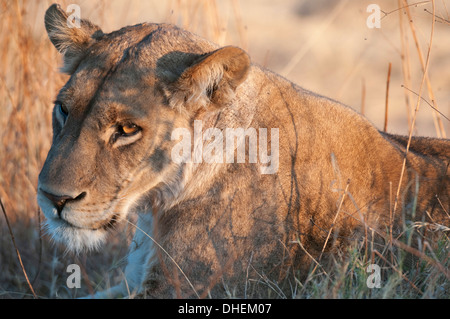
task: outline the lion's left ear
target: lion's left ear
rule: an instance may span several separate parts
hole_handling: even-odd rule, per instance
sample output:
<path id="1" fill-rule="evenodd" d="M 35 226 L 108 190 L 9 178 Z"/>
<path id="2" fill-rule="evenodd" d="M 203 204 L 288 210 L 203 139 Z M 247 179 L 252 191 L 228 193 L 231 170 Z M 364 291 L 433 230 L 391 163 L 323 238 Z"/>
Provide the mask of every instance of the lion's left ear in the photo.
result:
<path id="1" fill-rule="evenodd" d="M 249 55 L 240 48 L 228 46 L 201 56 L 194 61 L 191 66 L 186 69 L 177 80 L 170 85 L 171 96 L 169 99 L 171 106 L 177 108 L 197 108 L 204 105 L 209 102 L 221 106 L 231 101 L 234 96 L 236 88 L 247 78 L 251 64 Z"/>

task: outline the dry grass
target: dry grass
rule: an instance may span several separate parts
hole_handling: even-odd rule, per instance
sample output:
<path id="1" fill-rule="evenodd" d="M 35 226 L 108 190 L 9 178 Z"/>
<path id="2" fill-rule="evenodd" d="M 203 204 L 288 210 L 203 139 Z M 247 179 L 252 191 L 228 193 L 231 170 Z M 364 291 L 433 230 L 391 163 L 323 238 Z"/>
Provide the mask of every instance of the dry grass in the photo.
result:
<path id="1" fill-rule="evenodd" d="M 329 60 L 328 37 L 343 18 L 354 15 L 355 9 L 364 19 L 367 4 L 327 7 L 319 0 L 313 10 L 320 10 L 315 14 L 305 15 L 305 0 L 295 3 L 291 0 L 280 2 L 280 13 L 290 9 L 289 19 L 300 23 L 293 15 L 301 15 L 301 24 L 293 25 L 288 36 L 305 37 L 306 46 L 299 48 L 298 42 L 271 32 L 272 25 L 259 31 L 255 19 L 268 21 L 272 16 L 265 14 L 268 1 L 259 2 L 231 0 L 227 3 L 205 0 L 155 2 L 145 5 L 149 13 L 144 18 L 140 14 L 143 3 L 116 1 L 75 1 L 108 32 L 123 25 L 149 20 L 175 23 L 221 44 L 235 44 L 247 49 L 257 62 L 280 72 L 285 71 L 287 76 L 300 84 L 358 107 L 364 104 L 366 114 L 377 123 L 376 114 L 385 119 L 384 112 L 380 111 L 385 103 L 386 73 L 373 70 L 384 70 L 389 63 L 393 62 L 389 99 L 389 128 L 399 123 L 406 123 L 400 131 L 407 135 L 416 115 L 418 120 L 412 132 L 434 132 L 436 136 L 445 136 L 448 121 L 425 104 L 421 108 L 427 110 L 414 115 L 414 107 L 422 102 L 412 91 L 422 95 L 433 107 L 449 117 L 450 83 L 444 67 L 450 65 L 448 39 L 450 34 L 449 15 L 450 3 L 446 0 L 437 1 L 435 43 L 429 61 L 426 54 L 430 40 L 428 30 L 423 25 L 430 25 L 433 8 L 429 2 L 417 7 L 408 5 L 405 0 L 391 1 L 382 1 L 389 9 L 382 21 L 386 27 L 379 32 L 390 47 L 377 55 L 364 53 L 370 61 L 381 61 L 382 65 L 357 64 L 337 46 L 331 54 L 331 64 L 322 63 Z M 36 203 L 37 178 L 51 144 L 51 104 L 58 90 L 68 78 L 59 73 L 60 58 L 43 31 L 43 14 L 51 1 L 0 0 L 0 197 L 4 205 L 25 270 L 38 298 L 76 297 L 113 285 L 122 278 L 123 259 L 132 230 L 125 225 L 112 236 L 113 240 L 100 252 L 77 257 L 50 243 L 40 227 L 43 218 Z M 356 244 L 336 256 L 331 264 L 318 266 L 317 261 L 312 261 L 312 270 L 308 279 L 293 286 L 291 295 L 281 294 L 274 283 L 267 283 L 275 297 L 330 298 L 392 297 L 403 298 L 449 298 L 449 277 L 441 270 L 450 269 L 448 228 L 441 228 L 442 235 L 432 242 L 424 239 L 424 225 L 405 225 L 403 238 L 395 245 L 391 239 L 385 246 L 366 249 L 370 243 Z M 4 218 L 0 215 L 0 298 L 28 298 L 33 296 L 21 267 Z M 383 288 L 370 290 L 365 283 L 368 274 L 365 270 L 369 263 L 377 263 L 383 267 Z M 66 266 L 75 262 L 83 267 L 82 289 L 67 289 L 66 284 Z M 316 37 L 308 40 L 306 27 L 316 25 Z M 428 131 L 419 123 L 423 117 L 432 126 Z M 406 254 L 411 242 L 419 243 L 418 247 Z M 365 21 L 361 20 L 362 34 L 369 34 L 365 26 Z M 363 78 L 363 94 L 351 87 L 360 87 Z M 389 38 L 391 28 L 400 36 Z M 249 13 L 250 3 L 256 11 L 253 16 Z M 418 84 L 422 80 L 425 88 L 423 93 Z M 72 1 L 59 1 L 64 7 Z M 273 16 L 276 22 L 279 15 L 277 10 Z M 400 83 L 410 90 L 399 89 Z M 347 26 L 343 26 L 341 32 L 348 32 Z M 392 41 L 401 41 L 398 48 Z M 338 56 L 342 65 L 335 65 Z M 322 40 L 325 48 L 317 46 Z M 300 26 L 305 26 L 305 30 L 296 30 Z M 331 80 L 340 84 L 331 86 Z M 275 43 L 277 37 L 283 44 Z M 349 50 L 357 51 L 353 45 Z"/>

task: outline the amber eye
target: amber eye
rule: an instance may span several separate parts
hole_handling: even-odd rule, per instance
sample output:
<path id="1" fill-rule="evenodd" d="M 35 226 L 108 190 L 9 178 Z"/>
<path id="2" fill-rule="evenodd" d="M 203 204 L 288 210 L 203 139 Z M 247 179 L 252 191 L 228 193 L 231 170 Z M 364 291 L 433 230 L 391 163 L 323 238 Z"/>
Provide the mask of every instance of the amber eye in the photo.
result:
<path id="1" fill-rule="evenodd" d="M 120 130 L 122 134 L 122 135 L 127 136 L 131 136 L 139 132 L 140 130 L 140 129 L 137 125 L 133 124 L 125 124 L 127 125 L 120 126 Z"/>
<path id="2" fill-rule="evenodd" d="M 110 143 L 115 145 L 116 147 L 128 145 L 133 143 L 140 139 L 142 128 L 134 124 L 130 123 L 130 124 L 119 125 L 115 126 L 115 132 L 111 135 L 110 139 Z"/>

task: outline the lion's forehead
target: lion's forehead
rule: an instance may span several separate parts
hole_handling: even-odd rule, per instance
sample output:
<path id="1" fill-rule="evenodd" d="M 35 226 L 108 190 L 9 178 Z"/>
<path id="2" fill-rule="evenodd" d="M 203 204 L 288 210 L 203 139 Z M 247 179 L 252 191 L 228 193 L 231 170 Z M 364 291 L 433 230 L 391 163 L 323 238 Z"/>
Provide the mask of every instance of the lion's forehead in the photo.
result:
<path id="1" fill-rule="evenodd" d="M 147 107 L 153 102 L 158 101 L 154 88 L 157 81 L 152 72 L 148 72 L 145 77 L 137 73 L 134 66 L 128 65 L 118 67 L 115 71 L 108 71 L 101 67 L 86 68 L 82 68 L 72 75 L 72 77 L 58 95 L 57 100 L 67 103 L 68 107 L 82 117 L 99 117 L 104 120 L 115 121 L 117 116 L 128 117 L 142 117 L 147 114 L 142 109 L 142 102 L 145 101 Z"/>
<path id="2" fill-rule="evenodd" d="M 162 77 L 167 78 L 168 73 L 177 75 L 188 66 L 197 55 L 216 48 L 210 43 L 174 26 L 149 23 L 127 27 L 111 33 L 104 35 L 88 48 L 62 92 L 66 92 L 74 96 L 88 98 L 101 92 L 106 99 L 110 95 L 116 96 L 119 91 L 122 97 L 126 96 L 130 97 L 142 90 L 142 86 L 149 87 L 155 86 Z"/>

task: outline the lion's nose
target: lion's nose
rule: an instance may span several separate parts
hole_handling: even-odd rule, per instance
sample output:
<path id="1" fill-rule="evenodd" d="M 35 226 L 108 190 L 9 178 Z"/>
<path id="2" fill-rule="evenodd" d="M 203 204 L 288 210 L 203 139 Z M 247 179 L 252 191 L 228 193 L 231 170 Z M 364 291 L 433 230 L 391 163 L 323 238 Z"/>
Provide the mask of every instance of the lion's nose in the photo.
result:
<path id="1" fill-rule="evenodd" d="M 80 200 L 86 196 L 86 192 L 84 192 L 79 195 L 75 197 L 74 197 L 63 195 L 62 196 L 53 194 L 47 192 L 42 190 L 42 193 L 52 202 L 54 206 L 57 210 L 59 215 L 62 211 L 67 203 L 75 201 Z"/>

